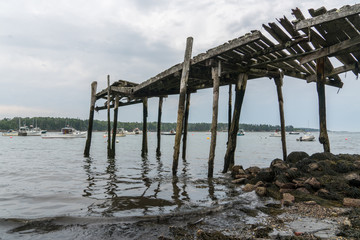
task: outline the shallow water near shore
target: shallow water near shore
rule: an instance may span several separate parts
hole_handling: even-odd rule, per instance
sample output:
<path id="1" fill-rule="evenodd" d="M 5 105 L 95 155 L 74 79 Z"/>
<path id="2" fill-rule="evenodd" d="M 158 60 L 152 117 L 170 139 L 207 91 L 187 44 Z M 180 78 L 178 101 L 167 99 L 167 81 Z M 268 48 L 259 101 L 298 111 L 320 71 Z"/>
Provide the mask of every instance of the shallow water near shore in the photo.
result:
<path id="1" fill-rule="evenodd" d="M 188 138 L 187 161 L 179 160 L 178 177 L 173 177 L 171 171 L 174 140 L 174 136 L 162 136 L 161 157 L 157 158 L 155 153 L 156 145 L 156 133 L 148 133 L 149 154 L 147 158 L 140 158 L 142 136 L 130 135 L 118 138 L 115 159 L 106 159 L 106 140 L 103 133 L 94 133 L 89 159 L 82 156 L 86 139 L 43 139 L 39 137 L 0 137 L 0 162 L 1 166 L 0 185 L 0 239 L 14 239 L 20 237 L 24 239 L 43 239 L 48 232 L 61 230 L 61 237 L 66 232 L 70 238 L 83 238 L 86 234 L 97 235 L 89 230 L 85 235 L 71 235 L 72 230 L 62 227 L 71 223 L 85 225 L 95 222 L 102 222 L 106 227 L 97 230 L 105 232 L 115 222 L 124 221 L 129 222 L 141 220 L 145 217 L 168 215 L 178 215 L 219 207 L 237 201 L 239 205 L 247 206 L 251 203 L 238 186 L 231 184 L 230 175 L 221 173 L 226 147 L 227 133 L 218 132 L 213 180 L 207 180 L 207 161 L 209 153 L 210 133 L 189 132 Z M 243 165 L 245 169 L 251 166 L 268 167 L 273 159 L 282 157 L 281 140 L 277 137 L 269 137 L 270 133 L 248 133 L 238 138 L 235 163 Z M 359 154 L 360 133 L 339 133 L 329 132 L 331 149 L 334 154 L 344 153 Z M 310 154 L 322 151 L 322 146 L 317 142 L 297 142 L 298 135 L 287 135 L 287 152 L 304 151 Z M 29 222 L 33 223 L 24 227 Z M 316 139 L 319 133 L 315 133 Z"/>

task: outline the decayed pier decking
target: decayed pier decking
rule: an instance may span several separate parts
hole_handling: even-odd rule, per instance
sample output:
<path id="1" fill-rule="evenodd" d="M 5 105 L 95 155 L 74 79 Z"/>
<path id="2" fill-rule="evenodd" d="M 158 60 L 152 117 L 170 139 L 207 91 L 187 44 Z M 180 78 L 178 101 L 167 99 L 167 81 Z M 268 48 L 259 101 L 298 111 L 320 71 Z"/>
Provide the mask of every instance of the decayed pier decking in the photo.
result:
<path id="1" fill-rule="evenodd" d="M 200 89 L 213 88 L 213 112 L 211 132 L 211 143 L 209 157 L 208 177 L 212 177 L 216 142 L 217 119 L 219 86 L 229 86 L 229 135 L 223 172 L 227 172 L 234 163 L 234 155 L 241 108 L 246 89 L 247 81 L 265 77 L 273 79 L 277 90 L 281 123 L 281 134 L 283 153 L 283 158 L 287 158 L 285 134 L 285 123 L 283 105 L 282 87 L 283 79 L 287 76 L 306 81 L 308 83 L 315 82 L 319 101 L 320 136 L 319 140 L 323 147 L 325 152 L 330 152 L 330 145 L 327 133 L 326 120 L 325 85 L 341 88 L 344 84 L 338 75 L 351 70 L 357 77 L 359 71 L 360 49 L 360 3 L 352 6 L 345 6 L 327 11 L 325 7 L 315 10 L 310 8 L 309 12 L 312 18 L 306 19 L 298 8 L 292 10 L 295 19 L 291 21 L 285 17 L 281 18 L 274 22 L 262 25 L 267 34 L 257 31 L 253 31 L 209 50 L 205 53 L 192 57 L 193 38 L 188 37 L 186 45 L 184 61 L 139 84 L 121 80 L 111 83 L 108 78 L 108 88 L 96 93 L 97 82 L 92 83 L 91 99 L 88 134 L 84 155 L 89 156 L 90 150 L 92 126 L 94 111 L 108 109 L 108 157 L 115 157 L 115 133 L 111 139 L 110 126 L 110 109 L 114 107 L 114 131 L 116 127 L 118 107 L 134 104 L 143 103 L 143 135 L 142 156 L 147 155 L 147 99 L 153 97 L 159 97 L 158 130 L 158 141 L 157 154 L 160 155 L 160 134 L 161 110 L 164 97 L 173 94 L 179 94 L 179 102 L 172 171 L 176 176 L 180 147 L 181 136 L 183 132 L 183 158 L 185 158 L 186 148 L 187 121 L 190 103 L 190 95 Z M 235 96 L 233 113 L 231 114 L 232 103 L 231 88 L 235 84 Z M 106 99 L 105 106 L 95 106 L 96 101 L 101 98 Z M 337 59 L 342 65 L 334 68 L 332 58 Z M 269 39 L 266 34 L 270 35 L 275 41 Z"/>

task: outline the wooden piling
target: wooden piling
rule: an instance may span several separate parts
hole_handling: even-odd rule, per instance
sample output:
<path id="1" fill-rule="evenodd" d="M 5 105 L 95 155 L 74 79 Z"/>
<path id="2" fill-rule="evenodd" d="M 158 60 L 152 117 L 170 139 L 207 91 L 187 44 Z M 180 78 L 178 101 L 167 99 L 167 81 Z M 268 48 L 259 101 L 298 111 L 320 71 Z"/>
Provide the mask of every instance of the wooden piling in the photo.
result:
<path id="1" fill-rule="evenodd" d="M 115 156 L 115 147 L 116 141 L 117 127 L 118 115 L 119 99 L 119 95 L 117 95 L 115 96 L 114 111 L 114 115 L 113 128 L 112 143 L 111 154 L 111 158 L 114 158 Z"/>
<path id="2" fill-rule="evenodd" d="M 157 128 L 157 142 L 156 155 L 159 156 L 161 155 L 161 124 L 162 111 L 163 97 L 159 97 L 158 115 Z"/>
<path id="3" fill-rule="evenodd" d="M 229 140 L 230 132 L 231 123 L 232 113 L 232 84 L 229 84 L 229 94 L 228 109 L 228 138 Z"/>
<path id="4" fill-rule="evenodd" d="M 95 80 L 91 85 L 91 94 L 90 109 L 88 126 L 87 137 L 84 153 L 84 157 L 89 157 L 90 150 L 91 144 L 92 134 L 93 128 L 94 110 L 95 109 L 96 97 L 97 83 Z"/>
<path id="5" fill-rule="evenodd" d="M 141 156 L 144 157 L 146 156 L 148 152 L 147 137 L 147 120 L 148 112 L 147 97 L 146 97 L 144 98 L 143 99 L 143 127 L 142 144 L 142 152 Z"/>
<path id="6" fill-rule="evenodd" d="M 218 110 L 219 88 L 221 69 L 221 63 L 219 60 L 216 65 L 216 62 L 214 67 L 213 65 L 211 72 L 212 72 L 213 86 L 213 112 L 212 116 L 211 135 L 211 140 L 209 157 L 208 164 L 208 178 L 212 178 L 213 177 L 214 165 L 215 152 L 216 144 L 217 130 Z"/>
<path id="7" fill-rule="evenodd" d="M 180 148 L 180 144 L 182 132 L 183 123 L 184 115 L 184 109 L 185 97 L 187 90 L 187 83 L 189 75 L 191 56 L 192 52 L 193 38 L 189 37 L 187 40 L 185 53 L 183 65 L 180 85 L 179 100 L 178 110 L 177 123 L 175 140 L 174 149 L 173 162 L 172 171 L 173 175 L 176 175 L 178 166 L 178 161 Z"/>
<path id="8" fill-rule="evenodd" d="M 226 173 L 234 164 L 234 155 L 236 147 L 237 135 L 238 130 L 239 126 L 239 122 L 242 104 L 245 93 L 248 76 L 246 73 L 240 73 L 238 77 L 238 81 L 236 85 L 236 91 L 235 100 L 234 111 L 231 124 L 229 141 L 228 142 L 227 149 L 224 160 L 224 166 L 223 173 Z"/>
<path id="9" fill-rule="evenodd" d="M 319 142 L 324 145 L 323 146 L 324 152 L 330 152 L 330 144 L 327 131 L 326 122 L 326 109 L 325 88 L 325 60 L 322 56 L 322 58 L 317 59 L 316 63 L 317 79 L 317 89 L 319 105 L 319 113 L 320 131 Z"/>
<path id="10" fill-rule="evenodd" d="M 279 108 L 280 117 L 281 127 L 281 136 L 283 155 L 283 160 L 286 161 L 287 155 L 286 142 L 285 123 L 284 115 L 283 102 L 282 86 L 283 84 L 283 75 L 281 72 L 279 77 L 274 78 L 275 83 L 276 85 L 278 98 Z"/>
<path id="11" fill-rule="evenodd" d="M 107 86 L 108 84 L 107 93 L 107 115 L 108 129 L 107 150 L 107 156 L 110 157 L 111 157 L 111 131 L 110 114 L 110 77 L 108 74 L 107 79 Z"/>
<path id="12" fill-rule="evenodd" d="M 190 99 L 191 93 L 188 92 L 186 95 L 186 102 L 184 118 L 183 135 L 183 142 L 182 159 L 185 160 L 186 158 L 187 139 L 188 127 L 188 119 L 189 115 Z"/>

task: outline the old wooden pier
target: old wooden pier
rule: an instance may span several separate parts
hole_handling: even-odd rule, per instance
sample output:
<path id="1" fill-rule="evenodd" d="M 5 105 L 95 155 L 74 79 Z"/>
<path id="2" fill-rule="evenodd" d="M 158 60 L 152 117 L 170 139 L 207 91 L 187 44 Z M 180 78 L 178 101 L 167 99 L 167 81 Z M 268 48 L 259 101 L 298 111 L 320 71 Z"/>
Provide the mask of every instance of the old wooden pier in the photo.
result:
<path id="1" fill-rule="evenodd" d="M 300 9 L 293 9 L 292 13 L 296 19 L 290 22 L 286 17 L 278 19 L 278 23 L 273 22 L 263 26 L 264 30 L 275 40 L 270 40 L 266 35 L 259 31 L 253 31 L 241 37 L 232 40 L 196 56 L 192 57 L 193 38 L 189 37 L 186 43 L 184 61 L 139 84 L 121 80 L 115 82 L 111 84 L 108 76 L 108 87 L 101 91 L 97 92 L 97 82 L 92 82 L 91 87 L 91 98 L 88 133 L 84 154 L 89 157 L 94 114 L 94 110 L 108 110 L 108 157 L 115 157 L 115 131 L 111 138 L 110 109 L 114 109 L 113 129 L 116 130 L 118 108 L 127 105 L 143 103 L 143 122 L 142 157 L 148 153 L 147 140 L 147 98 L 159 97 L 157 140 L 157 155 L 161 155 L 160 146 L 160 132 L 163 98 L 172 94 L 179 94 L 178 114 L 172 168 L 173 175 L 177 174 L 178 162 L 181 140 L 183 134 L 183 144 L 182 157 L 185 158 L 186 148 L 187 126 L 190 103 L 190 95 L 200 89 L 213 88 L 213 113 L 211 131 L 211 141 L 208 164 L 208 177 L 213 177 L 217 127 L 219 86 L 229 86 L 229 134 L 223 172 L 227 172 L 234 164 L 234 158 L 240 114 L 248 80 L 266 77 L 273 79 L 277 90 L 280 116 L 283 158 L 287 158 L 282 88 L 283 81 L 286 76 L 306 81 L 308 83 L 315 82 L 318 95 L 320 136 L 319 140 L 323 147 L 325 152 L 330 152 L 330 144 L 327 132 L 326 123 L 325 85 L 341 88 L 343 83 L 338 75 L 351 70 L 357 77 L 359 71 L 360 49 L 360 4 L 327 11 L 324 7 L 316 10 L 310 9 L 311 18 L 305 19 Z M 234 84 L 236 93 L 232 112 L 232 103 L 231 88 Z M 100 99 L 106 99 L 105 106 L 95 106 L 96 101 Z M 331 58 L 336 59 L 342 65 L 334 68 Z"/>

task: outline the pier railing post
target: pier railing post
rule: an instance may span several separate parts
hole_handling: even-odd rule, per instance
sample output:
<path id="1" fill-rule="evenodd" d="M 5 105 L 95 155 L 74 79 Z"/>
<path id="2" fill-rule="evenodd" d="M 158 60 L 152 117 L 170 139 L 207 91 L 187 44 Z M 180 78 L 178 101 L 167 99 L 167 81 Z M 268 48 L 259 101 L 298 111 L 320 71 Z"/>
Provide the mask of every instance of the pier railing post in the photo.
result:
<path id="1" fill-rule="evenodd" d="M 148 112 L 147 97 L 144 97 L 143 100 L 143 127 L 142 144 L 142 152 L 141 156 L 144 157 L 146 156 L 148 152 L 147 137 L 147 120 Z"/>
<path id="2" fill-rule="evenodd" d="M 325 58 L 321 58 L 317 59 L 316 63 L 317 81 L 316 83 L 318 96 L 319 106 L 319 112 L 320 132 L 319 141 L 322 145 L 323 143 L 324 152 L 330 152 L 330 144 L 327 131 L 326 120 L 326 109 L 325 88 L 325 78 L 324 74 L 325 64 Z"/>
<path id="3" fill-rule="evenodd" d="M 208 164 L 208 178 L 212 178 L 213 177 L 214 165 L 215 152 L 216 144 L 217 131 L 218 111 L 219 87 L 221 70 L 221 62 L 219 61 L 215 63 L 211 70 L 213 82 L 213 112 L 212 116 L 211 135 L 211 140 L 209 157 Z"/>
<path id="4" fill-rule="evenodd" d="M 107 78 L 107 86 L 108 84 L 107 93 L 107 121 L 108 129 L 107 150 L 107 156 L 110 157 L 111 157 L 111 131 L 110 114 L 110 93 L 111 95 L 110 88 L 110 75 L 108 75 Z"/>
<path id="5" fill-rule="evenodd" d="M 93 128 L 94 110 L 95 109 L 96 97 L 97 83 L 95 80 L 91 85 L 91 94 L 90 109 L 88 126 L 87 137 L 84 153 L 85 158 L 86 157 L 89 157 L 90 150 L 91 144 L 92 134 Z"/>
<path id="6" fill-rule="evenodd" d="M 177 123 L 175 141 L 174 149 L 173 162 L 172 171 L 173 175 L 176 175 L 178 166 L 178 161 L 180 149 L 180 144 L 182 132 L 184 115 L 184 109 L 185 97 L 187 90 L 187 83 L 189 75 L 190 66 L 191 58 L 192 51 L 193 39 L 192 37 L 188 37 L 187 40 L 185 53 L 183 65 L 180 85 L 179 100 L 178 110 Z"/>
<path id="7" fill-rule="evenodd" d="M 283 83 L 283 73 L 280 73 L 280 77 L 275 77 L 274 80 L 276 85 L 278 98 L 279 108 L 280 117 L 281 125 L 281 136 L 283 155 L 283 160 L 285 161 L 287 157 L 286 141 L 285 122 L 284 116 L 283 101 L 282 87 Z"/>
<path id="8" fill-rule="evenodd" d="M 161 155 L 161 123 L 162 111 L 163 97 L 159 97 L 158 115 L 157 128 L 157 142 L 156 155 L 159 156 Z"/>
<path id="9" fill-rule="evenodd" d="M 242 104 L 245 93 L 248 76 L 246 73 L 240 73 L 238 77 L 238 81 L 236 85 L 236 90 L 235 101 L 233 117 L 232 119 L 230 131 L 230 135 L 224 160 L 224 166 L 223 173 L 226 173 L 234 164 L 234 155 L 236 147 L 237 135 L 238 130 L 239 126 L 239 122 Z"/>
<path id="10" fill-rule="evenodd" d="M 116 95 L 115 99 L 114 108 L 114 115 L 113 128 L 112 139 L 112 143 L 111 156 L 109 157 L 114 158 L 115 156 L 115 147 L 116 141 L 117 127 L 118 115 L 119 99 L 119 95 Z"/>
<path id="11" fill-rule="evenodd" d="M 190 105 L 190 98 L 191 94 L 189 91 L 186 95 L 186 100 L 185 113 L 184 117 L 183 138 L 183 142 L 182 159 L 185 160 L 186 158 L 186 154 L 187 142 L 188 124 L 189 111 Z"/>

